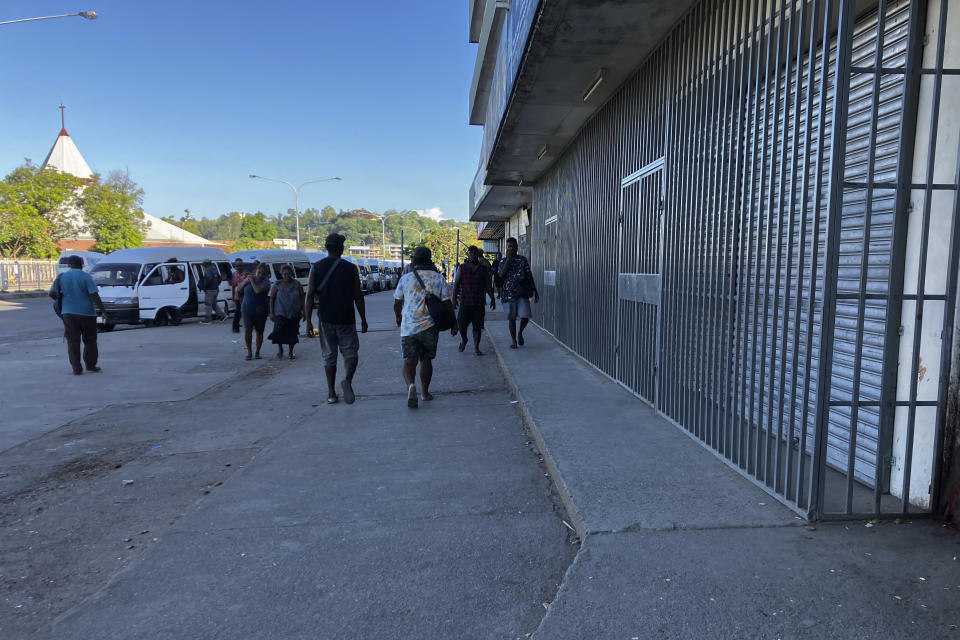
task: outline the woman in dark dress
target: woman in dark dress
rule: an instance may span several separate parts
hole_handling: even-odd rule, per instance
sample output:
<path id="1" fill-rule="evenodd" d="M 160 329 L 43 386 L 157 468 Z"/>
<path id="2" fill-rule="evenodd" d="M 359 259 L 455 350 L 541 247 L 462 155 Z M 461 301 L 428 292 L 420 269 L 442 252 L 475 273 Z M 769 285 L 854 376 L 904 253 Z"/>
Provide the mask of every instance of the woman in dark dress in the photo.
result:
<path id="1" fill-rule="evenodd" d="M 248 275 L 246 279 L 241 286 L 243 292 L 241 308 L 245 331 L 244 339 L 247 352 L 246 360 L 261 359 L 260 352 L 263 341 L 263 333 L 268 313 L 269 302 L 268 298 L 271 284 L 268 264 L 259 264 L 254 275 Z M 257 333 L 255 356 L 251 354 L 252 333 L 255 329 Z"/>
<path id="2" fill-rule="evenodd" d="M 281 269 L 281 281 L 273 285 L 270 295 L 270 318 L 274 323 L 274 329 L 269 337 L 274 344 L 278 345 L 278 359 L 283 359 L 283 345 L 288 345 L 289 359 L 296 359 L 293 353 L 294 345 L 298 343 L 299 324 L 303 316 L 305 294 L 302 286 L 299 281 L 295 280 L 292 267 L 285 264 Z"/>

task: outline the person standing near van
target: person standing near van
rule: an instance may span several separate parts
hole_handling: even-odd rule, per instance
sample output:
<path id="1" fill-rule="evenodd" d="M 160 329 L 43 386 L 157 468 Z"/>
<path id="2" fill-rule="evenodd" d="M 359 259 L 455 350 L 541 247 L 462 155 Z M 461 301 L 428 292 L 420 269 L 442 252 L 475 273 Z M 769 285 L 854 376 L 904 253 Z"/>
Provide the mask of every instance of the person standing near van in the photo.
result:
<path id="1" fill-rule="evenodd" d="M 204 292 L 205 312 L 205 320 L 201 323 L 209 324 L 212 318 L 221 320 L 226 318 L 226 303 L 224 303 L 225 309 L 223 316 L 220 316 L 217 306 L 217 300 L 219 293 L 219 287 L 222 281 L 218 266 L 212 263 L 211 258 L 204 258 L 202 262 L 203 266 L 202 288 Z"/>
<path id="2" fill-rule="evenodd" d="M 294 352 L 294 345 L 298 343 L 299 323 L 304 313 L 304 291 L 302 285 L 294 277 L 293 267 L 285 263 L 281 268 L 281 281 L 273 285 L 270 295 L 270 318 L 274 323 L 274 329 L 270 336 L 271 341 L 278 346 L 278 360 L 283 358 L 283 344 L 288 345 L 288 356 L 290 360 L 295 359 Z"/>
<path id="3" fill-rule="evenodd" d="M 234 271 L 231 278 L 232 297 L 235 305 L 232 329 L 234 333 L 239 333 L 240 329 L 241 313 L 240 306 L 242 294 L 242 283 L 247 279 L 247 274 L 242 259 L 238 258 L 234 261 Z"/>
<path id="4" fill-rule="evenodd" d="M 50 297 L 56 300 L 62 296 L 61 315 L 67 344 L 69 360 L 75 375 L 82 375 L 84 363 L 88 372 L 99 372 L 98 355 L 96 313 L 94 306 L 105 316 L 106 312 L 97 287 L 91 276 L 82 270 L 83 258 L 75 255 L 68 258 L 69 270 L 59 276 L 49 292 Z M 81 361 L 81 340 L 83 344 Z M 59 283 L 59 292 L 55 289 Z"/>
<path id="5" fill-rule="evenodd" d="M 248 275 L 243 284 L 241 310 L 243 317 L 245 332 L 244 338 L 247 351 L 246 360 L 261 359 L 260 352 L 263 341 L 263 334 L 268 313 L 268 297 L 271 285 L 269 277 L 269 266 L 265 264 L 259 264 L 254 275 Z M 257 334 L 255 355 L 251 354 L 253 333 L 255 329 Z"/>
<path id="6" fill-rule="evenodd" d="M 313 337 L 312 314 L 315 296 L 319 304 L 319 332 L 323 361 L 328 387 L 327 403 L 332 404 L 339 402 L 335 384 L 338 349 L 344 360 L 345 377 L 341 384 L 345 402 L 351 404 L 356 400 L 352 382 L 358 363 L 359 340 L 356 328 L 355 308 L 361 319 L 361 333 L 366 333 L 368 329 L 359 271 L 356 265 L 342 259 L 345 237 L 332 232 L 325 240 L 328 257 L 316 262 L 311 270 L 306 299 L 307 337 Z"/>

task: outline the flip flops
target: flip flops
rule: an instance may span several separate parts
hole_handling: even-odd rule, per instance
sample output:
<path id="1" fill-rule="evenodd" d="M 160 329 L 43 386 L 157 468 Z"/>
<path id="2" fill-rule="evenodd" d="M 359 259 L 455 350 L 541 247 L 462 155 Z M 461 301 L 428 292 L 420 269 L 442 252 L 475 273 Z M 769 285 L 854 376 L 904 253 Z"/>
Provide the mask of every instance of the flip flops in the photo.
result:
<path id="1" fill-rule="evenodd" d="M 407 404 L 409 408 L 418 408 L 418 399 L 416 385 L 414 384 L 410 384 L 408 389 L 408 393 Z"/>
<path id="2" fill-rule="evenodd" d="M 344 395 L 344 399 L 347 404 L 353 404 L 355 401 L 355 395 L 353 391 L 351 381 L 344 379 L 341 383 L 341 387 Z"/>

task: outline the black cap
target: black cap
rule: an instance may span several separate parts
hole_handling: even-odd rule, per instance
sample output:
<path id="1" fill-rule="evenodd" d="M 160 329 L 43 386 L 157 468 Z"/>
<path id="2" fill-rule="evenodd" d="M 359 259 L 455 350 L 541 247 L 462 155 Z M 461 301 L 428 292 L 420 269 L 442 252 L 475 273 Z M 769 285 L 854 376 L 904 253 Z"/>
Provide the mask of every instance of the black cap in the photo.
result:
<path id="1" fill-rule="evenodd" d="M 432 263 L 432 252 L 427 246 L 419 246 L 414 249 L 412 255 L 412 261 L 414 264 L 421 265 Z"/>
<path id="2" fill-rule="evenodd" d="M 345 236 L 336 233 L 332 233 L 327 236 L 325 243 L 325 247 L 343 248 L 346 240 Z"/>

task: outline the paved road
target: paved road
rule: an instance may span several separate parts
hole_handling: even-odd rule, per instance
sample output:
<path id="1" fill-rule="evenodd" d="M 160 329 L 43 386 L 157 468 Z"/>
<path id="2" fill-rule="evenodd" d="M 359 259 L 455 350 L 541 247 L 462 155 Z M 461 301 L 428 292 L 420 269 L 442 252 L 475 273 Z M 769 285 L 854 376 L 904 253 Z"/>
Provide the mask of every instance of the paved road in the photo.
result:
<path id="1" fill-rule="evenodd" d="M 14 298 L 0 299 L 0 344 L 38 338 L 46 338 L 55 337 L 62 334 L 62 324 L 58 317 L 53 313 L 51 299 L 45 298 Z"/>
<path id="2" fill-rule="evenodd" d="M 493 357 L 457 353 L 454 341 L 446 337 L 438 360 L 434 402 L 416 411 L 407 410 L 399 375 L 399 338 L 392 326 L 390 294 L 368 296 L 372 331 L 363 336 L 355 406 L 323 404 L 318 344 L 310 340 L 299 346 L 300 359 L 245 362 L 227 327 L 194 325 L 103 334 L 104 373 L 73 377 L 58 358 L 33 357 L 59 346 L 46 339 L 23 344 L 31 354 L 14 362 L 15 394 L 26 396 L 11 413 L 23 417 L 25 434 L 0 455 L 0 638 L 425 638 L 522 638 L 537 627 L 577 549 L 560 518 L 548 478 L 529 442 Z M 50 412 L 57 416 L 53 428 L 29 423 Z M 84 407 L 65 425 L 69 403 L 76 401 Z M 1 358 L 14 358 L 10 345 L 3 345 Z"/>

